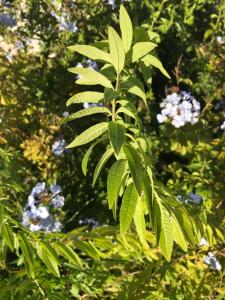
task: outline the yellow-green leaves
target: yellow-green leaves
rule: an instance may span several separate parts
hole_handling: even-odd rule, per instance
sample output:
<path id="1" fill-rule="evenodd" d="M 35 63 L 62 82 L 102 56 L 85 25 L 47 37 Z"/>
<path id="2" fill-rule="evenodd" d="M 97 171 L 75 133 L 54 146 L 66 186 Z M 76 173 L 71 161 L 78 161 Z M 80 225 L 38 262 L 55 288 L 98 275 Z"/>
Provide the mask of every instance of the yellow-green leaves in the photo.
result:
<path id="1" fill-rule="evenodd" d="M 33 253 L 33 249 L 32 247 L 25 236 L 21 233 L 19 233 L 18 236 L 20 247 L 22 251 L 22 253 L 24 257 L 24 261 L 27 272 L 31 278 L 34 278 L 34 272 L 33 267 L 34 269 Z"/>
<path id="2" fill-rule="evenodd" d="M 101 123 L 94 125 L 89 128 L 76 137 L 73 142 L 72 142 L 65 148 L 71 148 L 86 144 L 90 142 L 103 134 L 108 128 L 108 123 L 106 122 L 101 122 Z"/>
<path id="3" fill-rule="evenodd" d="M 119 153 L 122 146 L 124 142 L 124 127 L 122 125 L 115 122 L 110 122 L 108 128 L 109 138 L 112 145 L 112 146 L 117 154 Z"/>
<path id="4" fill-rule="evenodd" d="M 110 63 L 111 61 L 109 53 L 103 51 L 93 46 L 85 45 L 75 45 L 73 46 L 69 46 L 68 49 L 70 49 L 72 51 L 77 52 L 89 58 L 94 60 L 98 60 Z"/>
<path id="5" fill-rule="evenodd" d="M 80 258 L 72 248 L 68 245 L 64 244 L 60 242 L 56 244 L 54 244 L 60 255 L 66 258 L 74 265 L 80 267 L 78 268 L 82 268 L 82 262 Z"/>
<path id="6" fill-rule="evenodd" d="M 159 69 L 162 73 L 164 75 L 168 78 L 170 79 L 171 78 L 170 76 L 164 68 L 162 64 L 159 60 L 159 59 L 154 56 L 153 56 L 149 54 L 147 55 L 143 58 L 143 62 L 144 62 L 146 66 L 150 66 L 151 65 Z"/>
<path id="7" fill-rule="evenodd" d="M 83 109 L 72 114 L 67 117 L 63 120 L 61 124 L 63 124 L 70 121 L 87 116 L 94 114 L 104 113 L 107 114 L 111 114 L 110 110 L 106 107 L 89 107 L 91 108 Z"/>
<path id="8" fill-rule="evenodd" d="M 157 45 L 151 42 L 137 42 L 129 52 L 128 55 L 127 62 L 131 62 L 129 61 L 133 62 L 131 63 L 135 62 L 147 54 L 156 47 L 157 47 Z"/>
<path id="9" fill-rule="evenodd" d="M 107 195 L 109 208 L 112 209 L 112 208 L 117 200 L 119 194 L 120 188 L 122 184 L 124 175 L 125 175 L 126 165 L 126 160 L 121 160 L 123 159 L 116 161 L 112 166 L 109 171 L 107 179 Z"/>
<path id="10" fill-rule="evenodd" d="M 67 101 L 66 105 L 68 106 L 75 103 L 84 103 L 86 102 L 97 103 L 103 100 L 104 100 L 104 94 L 100 92 L 86 91 L 87 92 L 82 92 L 74 95 Z"/>
<path id="11" fill-rule="evenodd" d="M 108 78 L 96 71 L 88 68 L 75 67 L 74 68 L 70 68 L 67 70 L 71 72 L 79 75 L 82 77 L 79 79 L 78 79 L 80 84 L 97 85 L 101 85 L 105 87 L 112 88 L 114 87 L 112 85 Z"/>
<path id="12" fill-rule="evenodd" d="M 111 27 L 109 27 L 108 32 L 109 45 L 110 49 L 111 62 L 115 69 L 117 73 L 117 77 L 118 76 L 124 67 L 125 59 L 125 54 L 122 41 L 117 32 Z"/>
<path id="13" fill-rule="evenodd" d="M 138 199 L 138 195 L 137 191 L 133 182 L 132 182 L 127 187 L 123 196 L 122 203 L 120 210 L 120 228 L 121 234 L 125 234 L 129 228 L 132 221 L 132 219 L 134 215 Z"/>
<path id="14" fill-rule="evenodd" d="M 173 239 L 174 239 L 173 235 L 172 220 L 168 212 L 163 206 L 159 205 L 160 209 L 161 217 L 161 227 L 159 243 L 160 249 L 162 250 L 162 254 L 163 254 L 167 261 L 170 261 L 173 247 Z"/>
<path id="15" fill-rule="evenodd" d="M 128 52 L 131 46 L 133 37 L 133 29 L 131 21 L 129 16 L 124 6 L 122 4 L 120 7 L 120 27 L 122 36 L 122 40 L 125 52 Z"/>

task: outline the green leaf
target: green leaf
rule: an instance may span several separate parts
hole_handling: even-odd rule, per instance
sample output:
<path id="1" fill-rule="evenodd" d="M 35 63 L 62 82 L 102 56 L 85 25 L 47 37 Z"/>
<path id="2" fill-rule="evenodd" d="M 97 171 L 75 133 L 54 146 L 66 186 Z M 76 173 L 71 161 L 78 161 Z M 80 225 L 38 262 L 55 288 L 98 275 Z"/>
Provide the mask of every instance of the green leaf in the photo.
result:
<path id="1" fill-rule="evenodd" d="M 122 40 L 125 52 L 128 52 L 131 46 L 133 37 L 133 30 L 132 23 L 128 14 L 124 6 L 122 4 L 120 7 L 120 27 L 122 35 Z"/>
<path id="2" fill-rule="evenodd" d="M 24 257 L 28 262 L 31 266 L 33 263 L 33 250 L 30 244 L 26 238 L 22 233 L 19 233 L 18 236 L 20 247 L 24 256 Z"/>
<path id="3" fill-rule="evenodd" d="M 94 125 L 89 128 L 75 138 L 66 148 L 71 148 L 86 144 L 90 142 L 103 134 L 108 128 L 108 122 L 101 122 L 101 123 Z"/>
<path id="4" fill-rule="evenodd" d="M 154 56 L 153 56 L 149 54 L 147 55 L 143 58 L 144 63 L 148 66 L 152 65 L 153 66 L 159 69 L 162 73 L 163 74 L 168 78 L 171 79 L 170 75 L 167 72 L 164 68 L 162 64 L 159 60 L 159 59 Z"/>
<path id="5" fill-rule="evenodd" d="M 134 120 L 138 123 L 137 124 L 139 127 L 140 129 L 142 126 L 142 124 L 140 119 L 137 115 L 135 111 L 130 108 L 128 104 L 127 107 L 120 107 L 117 111 L 116 113 L 118 114 L 122 113 L 134 119 L 136 119 Z"/>
<path id="6" fill-rule="evenodd" d="M 69 68 L 68 71 L 79 75 L 82 76 L 81 79 L 77 80 L 77 82 L 81 84 L 96 85 L 101 85 L 105 87 L 113 88 L 112 84 L 111 83 L 108 79 L 107 77 L 96 71 L 89 68 L 85 68 L 76 67 L 72 68 Z"/>
<path id="7" fill-rule="evenodd" d="M 94 114 L 104 113 L 111 114 L 110 110 L 106 107 L 92 107 L 84 109 L 83 109 L 72 114 L 65 118 L 61 123 L 62 124 L 63 124 L 70 121 L 83 117 Z"/>
<path id="8" fill-rule="evenodd" d="M 132 221 L 132 219 L 134 215 L 138 199 L 138 195 L 137 191 L 133 182 L 132 182 L 127 187 L 123 196 L 122 203 L 120 210 L 120 230 L 122 235 L 124 235 L 128 230 Z"/>
<path id="9" fill-rule="evenodd" d="M 108 173 L 107 182 L 107 194 L 109 209 L 112 209 L 113 206 L 117 200 L 119 194 L 120 188 L 122 184 L 123 178 L 125 174 L 126 168 L 126 160 L 118 160 L 113 164 Z"/>
<path id="10" fill-rule="evenodd" d="M 104 100 L 104 94 L 99 92 L 85 91 L 87 92 L 82 92 L 74 95 L 67 101 L 66 105 L 68 106 L 72 104 L 89 102 L 94 103 L 99 103 L 99 102 Z"/>
<path id="11" fill-rule="evenodd" d="M 49 244 L 46 242 L 42 241 L 41 240 L 40 245 L 42 248 L 42 257 L 43 261 L 46 265 L 51 273 L 53 273 L 55 276 L 60 277 L 59 268 L 58 270 L 58 265 L 60 265 L 60 263 L 58 255 L 54 248 Z"/>
<path id="12" fill-rule="evenodd" d="M 111 27 L 109 27 L 108 32 L 109 41 L 110 51 L 111 61 L 117 73 L 117 77 L 123 69 L 124 68 L 125 56 L 122 40 L 121 39 L 115 30 Z"/>
<path id="13" fill-rule="evenodd" d="M 124 128 L 122 125 L 115 122 L 109 122 L 108 130 L 109 136 L 110 141 L 117 155 L 118 154 L 119 154 L 121 148 L 124 142 Z"/>
<path id="14" fill-rule="evenodd" d="M 106 101 L 110 101 L 117 98 L 119 94 L 118 92 L 114 90 L 109 88 L 105 88 L 104 95 L 105 102 Z"/>
<path id="15" fill-rule="evenodd" d="M 122 87 L 127 89 L 128 92 L 132 94 L 136 95 L 141 98 L 144 102 L 147 108 L 146 96 L 143 84 L 139 80 L 135 78 L 130 76 L 123 84 Z"/>
<path id="16" fill-rule="evenodd" d="M 15 246 L 15 240 L 13 232 L 11 226 L 7 224 L 4 224 L 2 230 L 2 235 L 4 239 L 6 244 L 10 249 L 13 253 Z"/>
<path id="17" fill-rule="evenodd" d="M 101 255 L 101 252 L 97 250 L 95 246 L 90 242 L 82 241 L 77 241 L 79 240 L 75 241 L 75 246 L 83 252 L 89 256 L 96 260 L 98 260 Z"/>
<path id="18" fill-rule="evenodd" d="M 123 146 L 123 148 L 124 152 L 128 161 L 129 168 L 134 182 L 136 188 L 139 195 L 141 195 L 142 191 L 142 184 L 144 171 L 142 165 L 140 156 L 137 154 L 137 150 L 132 147 L 131 145 L 127 144 Z"/>
<path id="19" fill-rule="evenodd" d="M 140 240 L 140 241 L 144 247 L 148 247 L 146 240 L 146 229 L 144 213 L 142 200 L 143 199 L 139 198 L 136 207 L 135 212 L 133 217 L 137 233 Z"/>
<path id="20" fill-rule="evenodd" d="M 97 165 L 95 169 L 93 177 L 93 181 L 92 185 L 94 186 L 98 177 L 99 177 L 99 175 L 102 169 L 110 157 L 113 153 L 114 152 L 112 148 L 110 148 L 105 151 L 105 152 L 102 156 Z"/>
<path id="21" fill-rule="evenodd" d="M 94 60 L 98 60 L 110 63 L 111 62 L 110 55 L 110 54 L 99 49 L 93 46 L 87 45 L 75 45 L 73 46 L 69 46 L 68 49 L 72 51 L 77 52 L 89 58 Z"/>
<path id="22" fill-rule="evenodd" d="M 86 176 L 87 168 L 88 161 L 94 147 L 99 143 L 105 139 L 101 138 L 98 140 L 89 147 L 84 156 L 82 162 L 82 170 L 84 175 Z"/>
<path id="23" fill-rule="evenodd" d="M 147 54 L 156 47 L 157 47 L 157 45 L 151 42 L 138 42 L 131 48 L 127 54 L 127 63 L 132 62 L 132 63 L 135 62 L 140 59 Z"/>
<path id="24" fill-rule="evenodd" d="M 174 238 L 173 233 L 172 222 L 170 218 L 169 212 L 161 205 L 160 204 L 161 220 L 161 230 L 160 234 L 159 245 L 163 255 L 166 259 L 168 261 L 170 261 L 173 247 L 173 240 Z"/>
<path id="25" fill-rule="evenodd" d="M 174 239 L 179 246 L 180 246 L 182 250 L 186 252 L 187 250 L 187 244 L 182 230 L 179 223 L 178 222 L 174 215 L 172 217 L 172 223 L 173 233 Z"/>
<path id="26" fill-rule="evenodd" d="M 22 251 L 22 253 L 24 257 L 24 261 L 27 272 L 31 278 L 33 278 L 35 277 L 34 272 L 33 255 L 33 249 L 32 247 L 26 238 L 23 234 L 22 232 L 20 233 L 18 233 L 19 244 Z"/>
<path id="27" fill-rule="evenodd" d="M 45 264 L 50 272 L 55 275 L 55 276 L 60 278 L 60 275 L 58 265 L 56 261 L 49 253 L 44 247 L 42 250 L 42 259 Z"/>
<path id="28" fill-rule="evenodd" d="M 62 243 L 61 242 L 59 243 L 54 244 L 61 255 L 66 258 L 73 264 L 78 267 L 82 268 L 83 266 L 82 262 L 80 258 L 70 246 Z"/>

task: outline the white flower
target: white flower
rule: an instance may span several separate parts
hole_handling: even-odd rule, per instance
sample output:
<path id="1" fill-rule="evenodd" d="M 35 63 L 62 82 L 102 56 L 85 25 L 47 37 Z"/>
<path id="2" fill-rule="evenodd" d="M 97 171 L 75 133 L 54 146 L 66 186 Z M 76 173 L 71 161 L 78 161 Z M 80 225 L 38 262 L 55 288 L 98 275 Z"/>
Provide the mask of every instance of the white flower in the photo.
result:
<path id="1" fill-rule="evenodd" d="M 52 151 L 56 156 L 60 156 L 64 151 L 66 146 L 66 142 L 65 139 L 59 139 L 55 141 L 52 146 Z"/>
<path id="2" fill-rule="evenodd" d="M 164 121 L 168 118 L 164 115 L 162 114 L 157 114 L 157 119 L 159 123 L 161 123 L 166 122 Z"/>
<path id="3" fill-rule="evenodd" d="M 205 238 L 201 238 L 200 243 L 199 241 L 199 246 L 209 246 L 209 244 L 208 242 Z"/>
<path id="4" fill-rule="evenodd" d="M 28 198 L 28 204 L 29 206 L 33 206 L 35 202 L 35 200 L 33 196 L 34 195 L 29 195 Z"/>
<path id="5" fill-rule="evenodd" d="M 41 219 L 46 219 L 49 215 L 49 211 L 47 207 L 42 206 L 36 209 L 37 218 L 38 217 Z"/>
<path id="6" fill-rule="evenodd" d="M 63 196 L 57 195 L 52 199 L 52 203 L 55 209 L 56 208 L 61 208 L 64 204 L 65 198 Z"/>
<path id="7" fill-rule="evenodd" d="M 45 191 L 45 189 L 46 183 L 44 182 L 38 182 L 34 188 L 32 190 L 31 195 L 34 196 L 39 195 Z"/>
<path id="8" fill-rule="evenodd" d="M 225 131 L 225 121 L 224 121 L 221 126 L 220 128 L 224 131 Z"/>
<path id="9" fill-rule="evenodd" d="M 209 251 L 208 256 L 205 256 L 204 261 L 207 265 L 208 265 L 213 269 L 218 271 L 222 270 L 220 269 L 222 268 L 220 263 L 212 252 L 210 252 Z"/>
<path id="10" fill-rule="evenodd" d="M 167 97 L 160 104 L 161 109 L 162 107 L 161 114 L 156 115 L 158 120 L 160 124 L 161 123 L 165 122 L 169 117 L 169 119 L 174 127 L 179 128 L 183 126 L 187 123 L 195 124 L 198 120 L 198 118 L 200 110 L 200 104 L 191 94 L 181 90 L 180 94 L 174 93 L 167 95 Z"/>
<path id="11" fill-rule="evenodd" d="M 87 62 L 89 68 L 94 70 L 98 70 L 98 66 L 96 62 L 90 59 L 88 59 Z"/>
<path id="12" fill-rule="evenodd" d="M 50 187 L 50 190 L 54 196 L 55 195 L 58 194 L 62 191 L 61 186 L 54 184 L 53 183 Z"/>
<path id="13" fill-rule="evenodd" d="M 96 103 L 84 102 L 83 104 L 83 108 L 98 107 L 100 107 L 104 105 L 101 103 Z"/>
<path id="14" fill-rule="evenodd" d="M 41 224 L 33 224 L 31 223 L 29 227 L 29 230 L 35 232 L 40 231 L 42 229 L 40 225 Z"/>
<path id="15" fill-rule="evenodd" d="M 64 119 L 65 118 L 69 116 L 69 112 L 68 111 L 64 111 L 62 115 L 63 115 Z"/>

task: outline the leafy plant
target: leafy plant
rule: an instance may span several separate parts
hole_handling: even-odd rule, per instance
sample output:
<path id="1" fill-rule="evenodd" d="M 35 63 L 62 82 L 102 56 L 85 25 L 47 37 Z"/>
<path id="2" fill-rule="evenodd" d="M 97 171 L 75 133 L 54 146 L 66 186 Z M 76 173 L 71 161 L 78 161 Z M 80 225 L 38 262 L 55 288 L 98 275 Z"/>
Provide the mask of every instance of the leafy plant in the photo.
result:
<path id="1" fill-rule="evenodd" d="M 108 205 L 116 219 L 119 213 L 120 231 L 124 239 L 133 222 L 140 240 L 145 248 L 147 247 L 146 234 L 146 220 L 150 225 L 151 229 L 155 232 L 162 253 L 169 262 L 171 257 L 174 241 L 185 251 L 187 250 L 187 242 L 197 245 L 201 236 L 200 227 L 197 223 L 188 213 L 184 206 L 162 186 L 154 180 L 154 175 L 151 160 L 151 145 L 145 135 L 141 120 L 138 115 L 138 111 L 135 105 L 138 99 L 143 100 L 147 109 L 148 101 L 145 90 L 145 83 L 149 83 L 148 75 L 153 65 L 161 70 L 164 75 L 169 76 L 159 60 L 151 54 L 157 45 L 151 41 L 150 35 L 144 30 L 134 32 L 130 17 L 122 4 L 120 10 L 120 23 L 121 37 L 113 27 L 108 27 L 108 40 L 97 43 L 104 46 L 104 50 L 95 46 L 83 45 L 69 46 L 71 50 L 103 64 L 99 71 L 81 67 L 70 68 L 69 71 L 77 75 L 76 83 L 82 85 L 90 85 L 97 86 L 95 91 L 91 90 L 76 94 L 68 100 L 67 105 L 83 103 L 86 101 L 94 103 L 98 106 L 80 110 L 66 118 L 65 122 L 98 113 L 104 115 L 104 120 L 92 126 L 81 133 L 66 147 L 73 148 L 93 142 L 84 156 L 82 165 L 85 176 L 89 158 L 94 147 L 98 143 L 104 143 L 105 150 L 94 171 L 93 182 L 94 186 L 102 170 L 112 156 L 115 161 L 108 172 L 107 185 L 107 191 Z M 144 84 L 136 75 L 140 72 L 145 80 Z"/>

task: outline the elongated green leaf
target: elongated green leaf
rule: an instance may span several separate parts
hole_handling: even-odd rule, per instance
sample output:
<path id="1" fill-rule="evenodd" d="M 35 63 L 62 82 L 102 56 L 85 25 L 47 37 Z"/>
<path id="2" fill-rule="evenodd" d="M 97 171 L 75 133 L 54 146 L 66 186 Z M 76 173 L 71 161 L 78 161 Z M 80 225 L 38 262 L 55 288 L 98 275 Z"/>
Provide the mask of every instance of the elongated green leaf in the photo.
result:
<path id="1" fill-rule="evenodd" d="M 58 267 L 60 264 L 59 258 L 57 253 L 53 247 L 49 244 L 46 242 L 42 241 L 41 240 L 40 245 L 42 248 L 42 257 L 43 261 L 46 265 L 48 267 L 49 271 L 53 273 L 55 276 L 60 277 L 60 275 Z"/>
<path id="2" fill-rule="evenodd" d="M 142 200 L 143 199 L 139 198 L 136 207 L 135 212 L 133 217 L 137 233 L 140 240 L 140 241 L 144 247 L 148 247 L 146 240 L 146 229 L 144 213 Z"/>
<path id="3" fill-rule="evenodd" d="M 98 60 L 110 63 L 111 61 L 109 53 L 103 51 L 93 46 L 85 45 L 75 45 L 73 46 L 69 46 L 68 49 L 72 51 L 77 52 L 89 58 L 94 60 Z"/>
<path id="4" fill-rule="evenodd" d="M 34 272 L 33 255 L 33 249 L 32 247 L 26 238 L 22 233 L 18 233 L 19 244 L 22 251 L 22 253 L 24 257 L 24 261 L 25 265 L 28 275 L 32 278 L 34 278 Z"/>
<path id="5" fill-rule="evenodd" d="M 87 92 L 82 92 L 74 95 L 67 101 L 66 105 L 68 106 L 75 103 L 86 103 L 84 102 L 98 103 L 103 100 L 104 100 L 104 94 L 99 92 L 85 91 Z"/>
<path id="6" fill-rule="evenodd" d="M 159 60 L 159 59 L 154 56 L 153 56 L 149 54 L 147 55 L 143 58 L 144 63 L 148 66 L 152 65 L 153 66 L 159 69 L 162 73 L 163 74 L 168 78 L 170 79 L 171 78 L 167 71 L 164 68 L 162 64 Z"/>
<path id="7" fill-rule="evenodd" d="M 83 109 L 72 114 L 65 118 L 61 123 L 62 124 L 63 124 L 70 121 L 83 117 L 94 114 L 104 113 L 111 114 L 110 110 L 106 107 L 89 107 L 91 108 Z"/>
<path id="8" fill-rule="evenodd" d="M 120 27 L 122 35 L 122 40 L 125 52 L 128 52 L 131 46 L 133 37 L 133 30 L 132 23 L 128 14 L 124 6 L 122 4 L 120 7 Z"/>
<path id="9" fill-rule="evenodd" d="M 127 63 L 132 62 L 132 63 L 135 62 L 147 54 L 156 47 L 157 47 L 157 45 L 151 42 L 138 42 L 130 49 L 127 55 Z"/>
<path id="10" fill-rule="evenodd" d="M 87 168 L 88 161 L 94 147 L 99 143 L 105 139 L 103 138 L 101 138 L 98 140 L 89 147 L 84 156 L 82 162 L 82 170 L 84 175 L 86 176 Z"/>
<path id="11" fill-rule="evenodd" d="M 140 119 L 137 115 L 135 111 L 130 108 L 128 104 L 126 107 L 120 107 L 117 111 L 116 113 L 118 114 L 122 113 L 134 119 L 135 119 L 136 122 L 140 129 L 142 128 L 142 124 Z"/>
<path id="12" fill-rule="evenodd" d="M 141 98 L 144 102 L 147 108 L 146 96 L 143 84 L 142 83 L 142 82 L 135 78 L 130 76 L 130 77 L 127 78 L 126 82 L 123 83 L 122 87 L 126 88 L 129 93 L 136 95 Z"/>
<path id="13" fill-rule="evenodd" d="M 126 169 L 126 160 L 117 160 L 112 166 L 109 171 L 107 179 L 107 194 L 109 209 L 112 209 L 113 206 L 117 200 L 122 182 Z"/>
<path id="14" fill-rule="evenodd" d="M 10 249 L 13 253 L 15 245 L 15 240 L 13 232 L 11 226 L 7 224 L 4 224 L 2 230 L 2 235 L 4 239 L 6 244 Z"/>
<path id="15" fill-rule="evenodd" d="M 82 83 L 82 79 L 86 80 L 86 83 L 84 84 L 95 85 L 99 85 L 97 84 L 104 86 L 104 87 L 113 88 L 112 84 L 111 83 L 108 79 L 107 77 L 96 71 L 89 68 L 85 68 L 75 67 L 74 68 L 70 68 L 67 70 L 78 75 L 82 76 L 80 80 L 80 83 Z"/>
<path id="16" fill-rule="evenodd" d="M 42 259 L 45 264 L 50 272 L 55 275 L 55 276 L 60 278 L 60 275 L 58 265 L 54 257 L 51 255 L 49 253 L 46 249 L 47 248 L 43 248 L 42 251 Z"/>
<path id="17" fill-rule="evenodd" d="M 180 246 L 183 251 L 187 251 L 187 244 L 182 230 L 179 223 L 178 222 L 175 216 L 173 214 L 172 216 L 172 221 L 173 235 L 175 240 L 179 246 Z"/>
<path id="18" fill-rule="evenodd" d="M 110 53 L 112 65 L 113 65 L 117 73 L 118 76 L 123 69 L 125 60 L 125 55 L 122 41 L 117 32 L 111 27 L 109 27 L 108 32 L 109 39 Z"/>
<path id="19" fill-rule="evenodd" d="M 96 182 L 96 181 L 99 176 L 102 169 L 110 157 L 113 153 L 114 152 L 112 148 L 110 148 L 105 151 L 105 152 L 102 156 L 97 165 L 95 169 L 93 177 L 93 181 L 92 185 L 94 186 Z"/>
<path id="20" fill-rule="evenodd" d="M 122 200 L 122 204 L 120 210 L 120 228 L 121 234 L 125 234 L 128 230 L 132 221 L 132 219 L 134 215 L 138 199 L 138 195 L 137 191 L 133 182 L 131 183 L 130 183 L 126 189 Z"/>
<path id="21" fill-rule="evenodd" d="M 100 258 L 101 254 L 101 252 L 97 250 L 95 246 L 90 242 L 82 241 L 75 241 L 75 246 L 83 252 L 94 259 L 97 260 Z"/>
<path id="22" fill-rule="evenodd" d="M 89 128 L 75 138 L 74 141 L 69 144 L 66 148 L 71 148 L 86 144 L 90 142 L 100 136 L 107 130 L 108 126 L 108 122 L 101 122 L 101 123 L 94 125 Z"/>
<path id="23" fill-rule="evenodd" d="M 170 218 L 170 216 L 167 210 L 161 205 L 160 204 L 161 220 L 161 230 L 160 234 L 159 245 L 163 255 L 166 259 L 168 261 L 170 261 L 173 247 L 173 240 L 174 238 L 173 233 L 172 222 Z"/>
<path id="24" fill-rule="evenodd" d="M 20 247 L 24 256 L 24 257 L 28 262 L 31 265 L 33 265 L 33 251 L 32 247 L 26 238 L 22 233 L 19 233 L 18 236 Z"/>
<path id="25" fill-rule="evenodd" d="M 123 148 L 124 152 L 128 161 L 129 168 L 136 188 L 139 195 L 141 195 L 142 191 L 142 183 L 144 171 L 141 163 L 141 159 L 139 155 L 137 154 L 137 150 L 132 147 L 131 145 L 127 144 L 123 146 Z"/>
<path id="26" fill-rule="evenodd" d="M 124 142 L 124 129 L 122 125 L 115 122 L 110 122 L 108 128 L 109 138 L 112 145 L 116 153 L 119 154 L 121 148 Z"/>
<path id="27" fill-rule="evenodd" d="M 68 245 L 64 244 L 60 242 L 61 243 L 54 244 L 61 255 L 66 258 L 73 264 L 78 267 L 82 268 L 83 265 L 81 260 L 80 258 L 72 248 Z"/>

